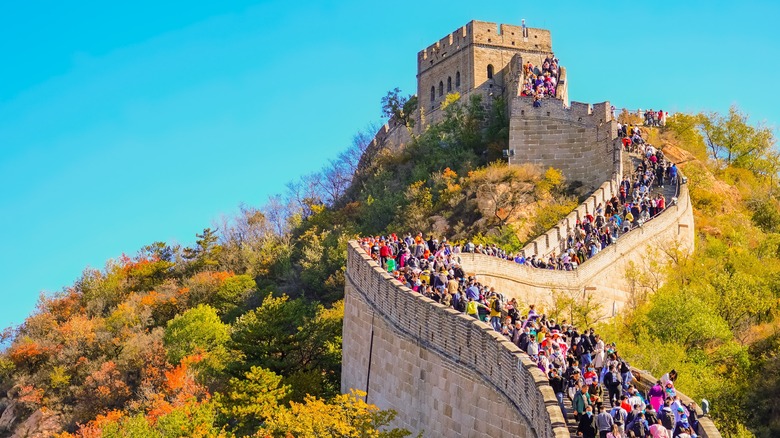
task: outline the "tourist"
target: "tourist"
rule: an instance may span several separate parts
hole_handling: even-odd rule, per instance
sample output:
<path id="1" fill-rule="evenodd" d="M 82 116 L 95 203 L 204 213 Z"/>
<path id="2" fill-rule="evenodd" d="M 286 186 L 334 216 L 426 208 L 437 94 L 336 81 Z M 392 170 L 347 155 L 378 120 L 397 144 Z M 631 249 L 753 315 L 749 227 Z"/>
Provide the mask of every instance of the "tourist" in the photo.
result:
<path id="1" fill-rule="evenodd" d="M 574 410 L 576 419 L 581 420 L 582 416 L 586 413 L 586 408 L 591 408 L 591 400 L 588 391 L 588 386 L 583 384 L 582 384 L 579 389 L 575 394 L 572 401 L 572 406 Z"/>
<path id="2" fill-rule="evenodd" d="M 596 419 L 593 415 L 592 407 L 588 405 L 580 416 L 578 420 L 577 435 L 586 438 L 595 438 L 597 435 Z"/>
<path id="3" fill-rule="evenodd" d="M 613 425 L 609 433 L 607 433 L 606 438 L 625 438 L 624 434 L 622 433 L 618 424 L 613 424 Z"/>
<path id="4" fill-rule="evenodd" d="M 602 405 L 599 409 L 599 413 L 596 419 L 596 424 L 599 434 L 600 438 L 606 438 L 608 434 L 612 430 L 615 425 L 614 420 L 610 414 L 606 412 L 606 408 Z"/>
<path id="5" fill-rule="evenodd" d="M 567 415 L 566 410 L 564 403 L 564 394 L 566 390 L 566 382 L 555 367 L 550 371 L 549 378 L 550 384 L 555 394 L 559 404 L 564 419 Z"/>

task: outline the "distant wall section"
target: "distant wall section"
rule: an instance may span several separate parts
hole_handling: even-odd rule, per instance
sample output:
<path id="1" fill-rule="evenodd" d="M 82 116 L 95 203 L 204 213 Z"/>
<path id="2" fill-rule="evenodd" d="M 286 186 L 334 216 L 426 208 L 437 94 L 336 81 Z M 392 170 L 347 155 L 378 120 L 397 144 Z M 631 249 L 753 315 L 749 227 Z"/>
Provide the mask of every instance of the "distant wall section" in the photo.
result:
<path id="1" fill-rule="evenodd" d="M 615 244 L 608 246 L 574 271 L 564 271 L 533 268 L 494 257 L 477 254 L 460 254 L 464 268 L 468 273 L 477 275 L 482 283 L 494 287 L 506 296 L 514 297 L 527 304 L 535 304 L 546 307 L 552 304 L 552 290 L 567 292 L 576 297 L 592 296 L 602 305 L 602 316 L 613 316 L 631 300 L 631 286 L 626 278 L 626 271 L 631 263 L 641 266 L 652 257 L 662 257 L 661 249 L 678 246 L 683 253 L 692 253 L 694 249 L 694 234 L 693 211 L 689 197 L 687 185 L 682 185 L 677 205 L 669 207 L 660 215 L 620 237 Z"/>
<path id="2" fill-rule="evenodd" d="M 412 140 L 409 129 L 394 118 L 390 118 L 387 124 L 382 125 L 369 144 L 360 159 L 358 165 L 358 172 L 365 170 L 381 150 L 385 148 L 394 149 L 401 149 Z"/>

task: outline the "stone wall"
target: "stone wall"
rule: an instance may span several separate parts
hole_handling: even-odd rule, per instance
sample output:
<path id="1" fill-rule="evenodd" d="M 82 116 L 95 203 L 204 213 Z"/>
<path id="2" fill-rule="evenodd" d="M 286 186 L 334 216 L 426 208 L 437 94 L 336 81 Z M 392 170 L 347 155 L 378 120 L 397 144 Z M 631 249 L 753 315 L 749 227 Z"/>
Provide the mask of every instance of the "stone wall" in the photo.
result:
<path id="1" fill-rule="evenodd" d="M 528 257 L 535 255 L 539 257 L 545 257 L 553 253 L 560 255 L 566 247 L 567 234 L 576 226 L 578 220 L 582 219 L 589 214 L 594 215 L 599 204 L 605 206 L 612 197 L 618 195 L 622 172 L 622 161 L 619 157 L 622 152 L 621 146 L 617 145 L 614 152 L 618 158 L 614 162 L 614 169 L 611 177 L 598 188 L 582 203 L 547 232 L 527 244 L 522 251 Z"/>
<path id="2" fill-rule="evenodd" d="M 687 185 L 681 185 L 677 204 L 669 207 L 662 213 L 643 225 L 621 236 L 615 244 L 609 246 L 584 263 L 576 271 L 565 271 L 537 269 L 493 257 L 477 254 L 460 254 L 466 272 L 479 276 L 481 283 L 495 287 L 500 292 L 528 304 L 534 303 L 543 307 L 552 304 L 551 290 L 562 291 L 580 295 L 590 294 L 601 303 L 603 316 L 611 316 L 629 302 L 631 286 L 625 277 L 626 269 L 631 262 L 641 265 L 650 257 L 653 249 L 677 242 L 683 251 L 692 252 L 694 248 L 693 212 L 689 197 Z"/>
<path id="3" fill-rule="evenodd" d="M 532 163 L 561 170 L 569 182 L 580 181 L 589 192 L 603 184 L 605 175 L 611 175 L 620 157 L 615 151 L 615 140 L 617 136 L 617 122 L 612 119 L 609 102 L 591 105 L 577 102 L 572 102 L 570 107 L 566 107 L 561 99 L 542 99 L 540 107 L 533 107 L 533 98 L 518 96 L 511 101 L 509 147 L 515 151 L 514 163 Z"/>
<path id="4" fill-rule="evenodd" d="M 366 169 L 377 154 L 384 148 L 401 149 L 412 140 L 409 130 L 405 126 L 400 123 L 393 117 L 385 124 L 380 128 L 362 155 L 358 164 L 358 174 Z"/>
<path id="5" fill-rule="evenodd" d="M 385 409 L 395 409 L 399 414 L 393 426 L 405 427 L 429 437 L 467 436 L 472 437 L 514 437 L 565 438 L 569 434 L 553 393 L 545 376 L 517 347 L 483 323 L 432 301 L 404 287 L 385 272 L 354 242 L 350 242 L 348 249 L 343 337 L 342 392 L 359 389 L 367 392 L 367 401 Z"/>

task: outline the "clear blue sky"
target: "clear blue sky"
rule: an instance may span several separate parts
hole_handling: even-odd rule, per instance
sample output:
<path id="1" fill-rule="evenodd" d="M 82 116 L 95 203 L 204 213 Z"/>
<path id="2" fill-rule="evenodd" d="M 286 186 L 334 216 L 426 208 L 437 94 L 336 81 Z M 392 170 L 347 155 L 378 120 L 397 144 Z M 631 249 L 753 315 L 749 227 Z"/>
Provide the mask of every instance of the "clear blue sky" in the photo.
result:
<path id="1" fill-rule="evenodd" d="M 755 119 L 774 125 L 780 118 L 778 87 L 773 83 L 780 68 L 778 2 L 660 1 L 636 2 L 480 2 L 455 0 L 447 2 L 369 2 L 361 1 L 293 2 L 285 1 L 159 2 L 41 2 L 0 2 L 0 227 L 4 232 L 0 249 L 0 327 L 20 323 L 33 308 L 40 291 L 56 291 L 72 283 L 86 266 L 102 267 L 107 260 L 157 240 L 190 244 L 196 234 L 222 214 L 232 214 L 241 202 L 260 206 L 270 194 L 282 192 L 285 182 L 322 167 L 323 162 L 348 145 L 354 133 L 380 118 L 380 96 L 395 86 L 415 92 L 416 52 L 472 19 L 518 24 L 525 17 L 529 26 L 551 28 L 555 52 L 569 71 L 571 99 L 594 102 L 610 100 L 618 106 L 663 108 L 670 111 L 725 110 L 735 102 Z"/>

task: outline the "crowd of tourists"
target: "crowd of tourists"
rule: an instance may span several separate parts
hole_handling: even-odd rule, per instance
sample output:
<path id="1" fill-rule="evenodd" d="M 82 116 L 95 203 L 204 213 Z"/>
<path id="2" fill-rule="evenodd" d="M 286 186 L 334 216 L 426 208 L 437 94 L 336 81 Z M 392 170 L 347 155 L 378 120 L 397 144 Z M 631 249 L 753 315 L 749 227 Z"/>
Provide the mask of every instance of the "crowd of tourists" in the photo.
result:
<path id="1" fill-rule="evenodd" d="M 644 121 L 644 126 L 653 126 L 658 127 L 665 126 L 668 113 L 661 110 L 657 111 L 657 112 L 652 109 L 648 109 L 643 113 Z"/>
<path id="2" fill-rule="evenodd" d="M 638 378 L 618 352 L 614 343 L 607 343 L 591 329 L 580 332 L 565 320 L 558 322 L 539 313 L 533 304 L 524 310 L 515 298 L 508 298 L 494 288 L 483 285 L 475 277 L 467 275 L 462 266 L 460 256 L 465 248 L 430 236 L 426 241 L 421 233 L 400 237 L 396 235 L 367 237 L 360 240 L 361 247 L 397 280 L 414 291 L 490 325 L 525 352 L 549 378 L 563 414 L 566 418 L 565 396 L 571 400 L 578 432 L 585 437 L 636 438 L 696 438 L 697 421 L 695 406 L 682 404 L 674 387 L 676 372 L 670 372 L 644 393 L 636 384 Z M 481 249 L 499 256 L 504 252 L 492 245 Z"/>
<path id="3" fill-rule="evenodd" d="M 541 66 L 535 66 L 529 61 L 523 65 L 523 82 L 521 88 L 521 96 L 533 96 L 535 100 L 534 106 L 539 106 L 536 102 L 545 97 L 555 97 L 557 92 L 557 87 L 560 77 L 559 60 L 552 55 L 545 58 Z"/>
<path id="4" fill-rule="evenodd" d="M 393 269 L 403 268 L 411 263 L 413 268 L 421 268 L 425 265 L 431 264 L 437 267 L 444 263 L 453 254 L 464 253 L 479 253 L 535 268 L 557 270 L 575 270 L 583 263 L 617 241 L 620 236 L 645 223 L 664 211 L 667 207 L 667 201 L 663 194 L 652 192 L 655 187 L 663 188 L 665 184 L 677 184 L 678 175 L 676 166 L 665 159 L 663 152 L 650 145 L 641 144 L 642 159 L 638 163 L 632 176 L 626 175 L 620 183 L 619 194 L 612 197 L 606 204 L 599 204 L 594 211 L 577 220 L 573 228 L 568 232 L 560 253 L 554 252 L 545 257 L 519 252 L 514 253 L 505 251 L 494 244 L 490 245 L 475 244 L 470 241 L 463 244 L 450 243 L 445 238 L 440 242 L 431 236 L 426 241 L 420 233 L 414 239 L 410 234 L 401 239 L 394 235 L 384 238 L 375 237 L 369 252 L 374 251 L 384 262 L 389 261 Z M 671 204 L 676 203 L 676 198 L 671 198 Z M 380 250 L 386 253 L 379 255 Z"/>
<path id="5" fill-rule="evenodd" d="M 535 352 L 539 368 L 546 372 L 565 417 L 564 397 L 568 397 L 571 401 L 578 434 L 588 438 L 602 437 L 613 438 L 692 438 L 697 436 L 698 421 L 695 403 L 684 404 L 677 393 L 674 385 L 677 375 L 673 369 L 645 391 L 637 385 L 641 378 L 619 354 L 614 343 L 607 343 L 590 329 L 580 333 L 574 327 L 540 319 L 535 332 L 531 330 L 526 351 L 531 358 Z"/>

